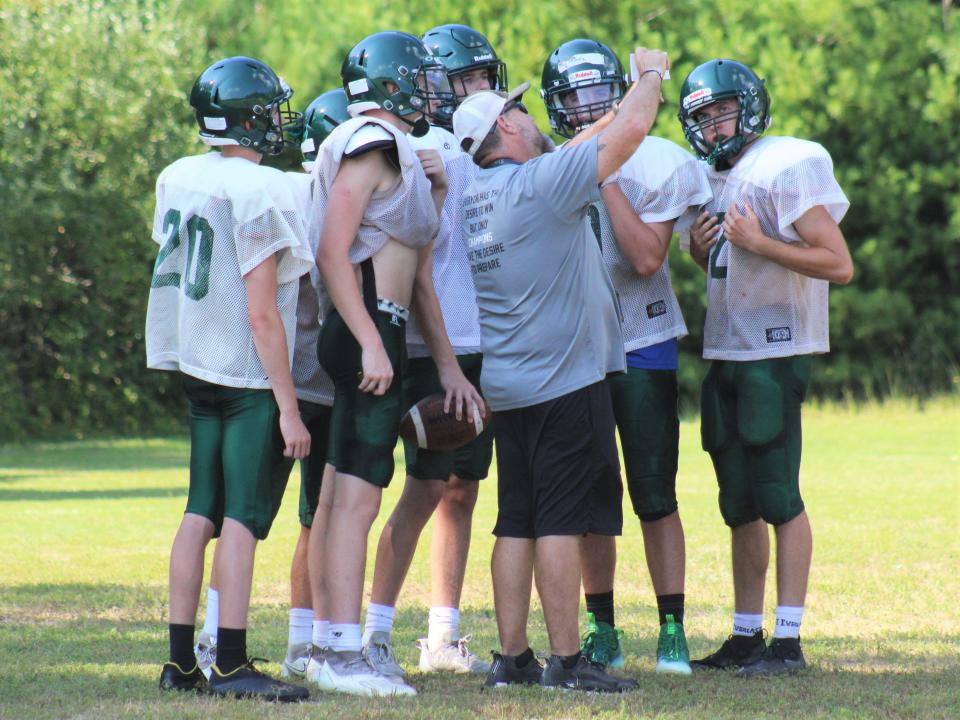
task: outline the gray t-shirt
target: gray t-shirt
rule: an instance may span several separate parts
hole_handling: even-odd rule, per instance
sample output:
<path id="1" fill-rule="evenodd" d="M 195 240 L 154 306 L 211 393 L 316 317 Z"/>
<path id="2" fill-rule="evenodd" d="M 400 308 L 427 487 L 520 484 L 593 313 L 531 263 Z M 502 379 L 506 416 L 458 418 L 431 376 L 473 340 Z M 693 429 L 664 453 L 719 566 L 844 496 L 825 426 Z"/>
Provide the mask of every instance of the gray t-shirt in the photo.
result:
<path id="1" fill-rule="evenodd" d="M 520 165 L 508 163 L 480 171 L 463 197 L 464 231 L 480 312 L 483 363 L 481 385 L 485 398 L 495 412 L 537 405 L 602 380 L 609 373 L 626 369 L 620 321 L 615 294 L 588 218 L 588 207 L 600 198 L 597 180 L 597 139 L 546 154 Z"/>

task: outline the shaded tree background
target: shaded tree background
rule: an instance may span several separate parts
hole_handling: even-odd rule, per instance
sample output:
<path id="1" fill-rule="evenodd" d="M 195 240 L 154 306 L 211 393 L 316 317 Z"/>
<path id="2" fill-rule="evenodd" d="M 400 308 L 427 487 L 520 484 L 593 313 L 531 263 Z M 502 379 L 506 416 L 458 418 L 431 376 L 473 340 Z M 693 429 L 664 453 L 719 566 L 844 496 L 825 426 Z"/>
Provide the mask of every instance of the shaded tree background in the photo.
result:
<path id="1" fill-rule="evenodd" d="M 339 84 L 339 63 L 352 45 L 369 32 L 392 28 L 418 33 L 443 22 L 465 22 L 483 30 L 508 64 L 511 83 L 538 81 L 543 59 L 557 44 L 576 36 L 595 37 L 624 57 L 637 44 L 667 49 L 674 74 L 654 133 L 685 145 L 675 113 L 682 76 L 705 59 L 721 56 L 743 60 L 766 79 L 773 99 L 774 133 L 819 140 L 832 154 L 839 179 L 853 205 L 842 225 L 858 270 L 852 286 L 831 289 L 832 354 L 818 360 L 811 391 L 821 398 L 856 398 L 953 392 L 960 381 L 960 191 L 960 34 L 955 9 L 941 0 L 802 0 L 714 1 L 572 0 L 549 3 L 478 0 L 464 6 L 451 0 L 379 0 L 343 4 L 218 0 L 193 5 L 176 0 L 0 1 L 0 99 L 13 118 L 0 127 L 0 183 L 5 199 L 0 209 L 0 440 L 180 431 L 184 404 L 174 377 L 144 369 L 143 326 L 148 285 L 156 249 L 150 238 L 154 179 L 164 166 L 182 155 L 201 152 L 187 98 L 192 81 L 204 66 L 225 55 L 246 54 L 264 59 L 290 81 L 300 110 L 318 94 Z M 673 248 L 674 282 L 692 335 L 681 342 L 682 403 L 692 410 L 705 366 L 699 357 L 705 296 L 701 271 Z M 528 103 L 543 128 L 548 127 L 542 105 L 531 92 Z"/>

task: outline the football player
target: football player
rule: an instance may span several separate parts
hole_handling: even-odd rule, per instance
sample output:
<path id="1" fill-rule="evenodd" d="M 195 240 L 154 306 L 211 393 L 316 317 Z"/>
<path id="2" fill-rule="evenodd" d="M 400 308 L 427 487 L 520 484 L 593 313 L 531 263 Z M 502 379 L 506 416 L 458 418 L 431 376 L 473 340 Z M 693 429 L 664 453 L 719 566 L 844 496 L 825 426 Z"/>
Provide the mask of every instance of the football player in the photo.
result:
<path id="1" fill-rule="evenodd" d="M 300 462 L 301 480 L 299 509 L 300 531 L 291 566 L 291 601 L 287 654 L 283 664 L 282 676 L 304 677 L 311 647 L 313 621 L 326 622 L 325 614 L 314 617 L 307 563 L 310 531 L 317 508 L 327 453 L 330 419 L 334 397 L 333 382 L 319 364 L 316 351 L 320 333 L 320 322 L 329 308 L 318 269 L 314 266 L 309 274 L 301 277 L 297 310 L 297 330 L 293 363 L 293 375 L 301 416 L 311 434 L 311 453 Z M 304 132 L 301 145 L 303 173 L 288 171 L 287 176 L 294 185 L 294 192 L 303 218 L 308 218 L 312 196 L 312 170 L 319 146 L 338 124 L 349 120 L 346 95 L 340 87 L 320 95 L 309 104 L 303 115 Z M 311 252 L 315 257 L 317 248 L 311 246 Z"/>
<path id="2" fill-rule="evenodd" d="M 492 458 L 493 430 L 489 425 L 479 438 L 454 452 L 435 452 L 421 449 L 411 442 L 404 442 L 407 476 L 403 493 L 385 526 L 379 541 L 371 598 L 366 617 L 364 644 L 374 650 L 370 656 L 382 659 L 381 671 L 402 676 L 403 671 L 393 658 L 390 640 L 396 603 L 424 526 L 435 512 L 431 552 L 431 603 L 427 637 L 420 639 L 420 671 L 487 672 L 490 666 L 470 651 L 459 629 L 459 609 L 479 482 L 487 476 Z M 465 376 L 478 387 L 481 367 L 479 315 L 463 233 L 461 198 L 477 170 L 469 155 L 460 151 L 452 134 L 443 128 L 449 126 L 450 109 L 437 107 L 432 114 L 430 131 L 421 138 L 411 137 L 410 142 L 415 149 L 433 149 L 443 157 L 449 187 L 434 248 L 432 277 L 449 339 Z M 463 25 L 443 25 L 427 31 L 422 38 L 433 55 L 442 61 L 459 100 L 471 92 L 505 88 L 506 69 L 483 34 Z M 437 368 L 422 337 L 415 313 L 406 333 L 409 361 L 403 380 L 403 407 L 409 407 L 428 395 L 441 391 Z"/>
<path id="3" fill-rule="evenodd" d="M 401 389 L 406 358 L 405 329 L 411 304 L 416 311 L 421 333 L 434 358 L 450 410 L 460 417 L 483 401 L 462 373 L 447 337 L 433 285 L 431 252 L 448 183 L 442 158 L 435 150 L 414 151 L 406 135 L 427 133 L 431 108 L 447 106 L 453 99 L 443 66 L 431 56 L 419 37 L 390 31 L 373 34 L 356 45 L 344 60 L 341 73 L 352 119 L 336 128 L 319 149 L 313 170 L 314 196 L 309 235 L 317 245 L 317 264 L 334 307 L 323 323 L 318 349 L 320 362 L 335 382 L 335 394 L 328 462 L 310 540 L 309 569 L 316 614 L 329 614 L 328 638 L 314 637 L 314 645 L 327 650 L 310 658 L 306 677 L 323 689 L 365 695 L 415 694 L 415 689 L 396 676 L 381 672 L 385 658 L 375 657 L 381 646 L 363 648 L 359 622 L 368 532 L 379 509 L 381 493 L 391 479 L 402 406 Z"/>
<path id="4" fill-rule="evenodd" d="M 325 461 L 333 396 L 333 383 L 319 365 L 316 354 L 322 314 L 320 299 L 324 295 L 318 271 L 314 266 L 310 272 L 300 277 L 297 307 L 297 320 L 292 372 L 300 415 L 311 436 L 310 454 L 300 462 L 301 478 L 299 512 L 301 528 L 291 565 L 291 608 L 289 612 L 288 647 L 281 673 L 284 677 L 304 677 L 311 646 L 313 614 L 307 565 L 307 552 L 310 529 L 317 505 Z M 341 87 L 318 96 L 304 111 L 301 148 L 304 172 L 287 172 L 286 176 L 292 184 L 299 217 L 303 220 L 309 212 L 312 185 L 310 175 L 318 146 L 336 125 L 349 119 L 346 97 Z M 216 654 L 219 597 L 216 579 L 212 578 L 208 590 L 205 623 L 194 648 L 200 668 L 209 679 Z M 277 472 L 289 473 L 294 463 L 291 457 Z"/>
<path id="5" fill-rule="evenodd" d="M 701 432 L 703 448 L 709 452 L 717 475 L 721 516 L 731 529 L 735 605 L 732 636 L 717 651 L 693 665 L 702 668 L 738 668 L 741 675 L 776 674 L 805 667 L 799 636 L 812 552 L 812 534 L 799 487 L 801 448 L 801 406 L 809 381 L 813 355 L 829 351 L 828 283 L 849 283 L 854 270 L 839 223 L 850 204 L 835 179 L 830 154 L 819 144 L 790 137 L 763 137 L 770 123 L 770 101 L 764 82 L 747 65 L 717 58 L 699 66 L 688 75 L 681 89 L 679 118 L 688 141 L 705 163 L 714 198 L 691 227 L 691 253 L 707 274 L 707 306 L 704 333 L 704 358 L 713 361 L 702 386 Z M 766 647 L 762 620 L 764 589 L 770 549 L 767 525 L 773 525 L 777 544 L 777 602 L 773 639 Z"/>
<path id="6" fill-rule="evenodd" d="M 647 565 L 657 600 L 660 630 L 656 671 L 690 674 L 684 630 L 684 592 L 685 544 L 675 491 L 679 435 L 677 367 L 678 338 L 688 333 L 671 283 L 667 255 L 673 232 L 687 227 L 697 215 L 697 209 L 711 198 L 710 188 L 694 157 L 673 143 L 649 134 L 618 173 L 601 187 L 602 202 L 590 207 L 590 220 L 621 306 L 627 373 L 608 378 L 626 469 L 627 484 L 635 513 L 641 521 Z M 613 50 L 592 39 L 575 39 L 558 46 L 545 61 L 540 88 L 554 132 L 569 139 L 597 122 L 621 100 L 627 87 L 622 65 Z M 615 537 L 589 534 L 581 542 L 582 579 L 588 614 L 588 631 L 581 646 L 584 654 L 602 665 L 622 666 L 623 659 L 614 608 Z"/>
<path id="7" fill-rule="evenodd" d="M 298 118 L 288 110 L 291 91 L 265 63 L 246 57 L 231 57 L 211 65 L 196 80 L 191 95 L 202 140 L 220 151 L 180 159 L 163 171 L 158 180 L 153 237 L 160 247 L 151 284 L 146 325 L 148 367 L 180 372 L 189 405 L 191 442 L 190 481 L 186 510 L 170 554 L 170 661 L 164 664 L 159 685 L 165 689 L 198 689 L 206 684 L 193 652 L 193 636 L 206 544 L 218 536 L 213 572 L 220 590 L 216 661 L 210 668 L 209 688 L 217 695 L 256 696 L 274 700 L 301 700 L 308 696 L 306 689 L 278 681 L 260 673 L 246 654 L 246 625 L 256 542 L 267 536 L 285 487 L 284 459 L 307 457 L 311 439 L 298 410 L 291 370 L 299 278 L 313 266 L 294 198 L 283 172 L 258 165 L 263 156 L 281 153 L 285 132 Z"/>

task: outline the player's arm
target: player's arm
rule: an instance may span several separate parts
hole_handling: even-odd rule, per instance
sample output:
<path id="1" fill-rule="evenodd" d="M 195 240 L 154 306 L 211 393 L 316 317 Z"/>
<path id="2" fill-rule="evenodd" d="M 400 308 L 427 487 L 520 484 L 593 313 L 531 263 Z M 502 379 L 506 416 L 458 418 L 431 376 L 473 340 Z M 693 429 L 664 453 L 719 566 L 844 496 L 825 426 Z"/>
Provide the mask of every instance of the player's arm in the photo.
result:
<path id="1" fill-rule="evenodd" d="M 244 276 L 249 318 L 253 339 L 260 361 L 267 373 L 280 413 L 279 424 L 285 446 L 283 455 L 300 459 L 307 456 L 310 451 L 311 437 L 300 417 L 287 351 L 287 341 L 284 326 L 276 304 L 277 286 L 277 269 L 276 256 L 272 255 Z"/>
<path id="2" fill-rule="evenodd" d="M 734 206 L 726 213 L 723 226 L 725 238 L 734 245 L 759 255 L 802 275 L 841 284 L 848 284 L 854 275 L 853 263 L 843 235 L 836 222 L 822 205 L 815 206 L 806 211 L 793 225 L 803 242 L 799 244 L 781 242 L 765 235 L 760 227 L 759 220 L 748 204 L 742 214 Z"/>
<path id="3" fill-rule="evenodd" d="M 634 152 L 647 135 L 655 120 L 661 99 L 660 88 L 662 78 L 669 67 L 667 55 L 661 51 L 638 48 L 634 55 L 639 74 L 635 89 L 625 96 L 616 115 L 599 136 L 597 168 L 597 183 L 601 182 L 618 170 Z"/>
<path id="4" fill-rule="evenodd" d="M 444 408 L 446 412 L 450 411 L 452 402 L 457 419 L 462 419 L 465 407 L 473 415 L 473 405 L 483 408 L 483 400 L 474 386 L 465 378 L 450 344 L 444 323 L 442 313 L 432 280 L 432 255 L 433 243 L 418 250 L 418 261 L 412 298 L 412 304 L 422 336 L 437 366 L 440 382 L 446 393 Z"/>
<path id="5" fill-rule="evenodd" d="M 610 218 L 618 245 L 637 273 L 642 277 L 649 277 L 656 273 L 663 264 L 668 252 L 673 230 L 674 220 L 651 223 L 644 222 L 625 195 L 617 182 L 611 182 L 601 188 L 601 195 Z"/>
<path id="6" fill-rule="evenodd" d="M 362 349 L 363 376 L 358 389 L 383 396 L 393 380 L 393 369 L 377 329 L 364 304 L 354 267 L 349 258 L 349 249 L 357 234 L 365 210 L 372 195 L 384 181 L 396 174 L 389 167 L 382 151 L 370 151 L 352 158 L 344 158 L 331 188 L 316 260 L 326 289 L 334 305 Z"/>

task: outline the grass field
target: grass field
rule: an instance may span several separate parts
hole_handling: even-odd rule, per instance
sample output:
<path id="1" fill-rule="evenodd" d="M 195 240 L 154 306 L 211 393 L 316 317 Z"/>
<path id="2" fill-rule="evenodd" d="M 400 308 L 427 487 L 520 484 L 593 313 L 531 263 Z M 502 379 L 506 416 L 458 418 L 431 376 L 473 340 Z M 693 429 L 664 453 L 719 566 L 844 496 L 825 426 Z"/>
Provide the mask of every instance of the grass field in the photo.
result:
<path id="1" fill-rule="evenodd" d="M 437 718 L 804 717 L 960 718 L 960 402 L 944 398 L 919 409 L 904 402 L 855 409 L 810 407 L 806 412 L 803 487 L 815 534 L 814 568 L 803 631 L 810 670 L 797 677 L 748 681 L 716 674 L 667 679 L 652 673 L 657 628 L 654 600 L 645 568 L 638 521 L 628 516 L 620 552 L 617 589 L 618 624 L 626 630 L 627 673 L 641 681 L 641 691 L 620 697 L 581 696 L 528 689 L 481 693 L 478 678 L 423 676 L 416 672 L 415 638 L 425 632 L 429 581 L 424 541 L 402 596 L 395 636 L 397 653 L 421 693 L 417 698 L 391 702 L 320 695 L 297 707 L 266 707 L 255 702 L 163 695 L 155 688 L 160 665 L 166 656 L 165 603 L 168 550 L 185 501 L 187 442 L 177 439 L 0 447 L 0 717 L 169 718 L 244 717 L 384 717 Z M 678 495 L 687 535 L 687 634 L 695 657 L 712 650 L 729 632 L 731 605 L 727 532 L 716 510 L 716 492 L 709 460 L 699 449 L 698 424 L 683 423 Z M 289 560 L 297 532 L 295 479 L 270 537 L 258 550 L 249 645 L 252 653 L 280 661 L 285 650 Z M 482 487 L 463 607 L 463 631 L 474 633 L 473 649 L 484 655 L 497 644 L 488 567 L 496 500 L 493 481 Z M 530 622 L 534 648 L 544 650 L 547 640 L 537 604 Z M 399 476 L 384 498 L 384 518 L 400 490 Z M 773 584 L 768 585 L 768 627 L 774 604 Z"/>

